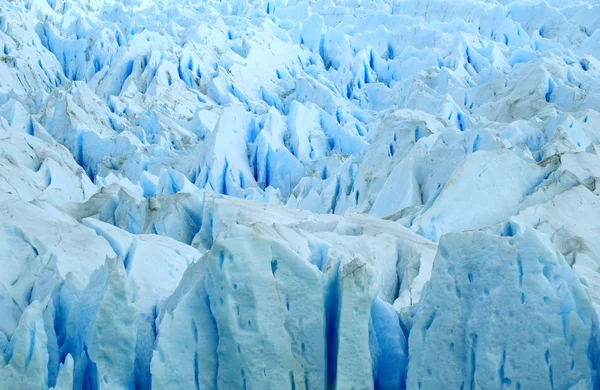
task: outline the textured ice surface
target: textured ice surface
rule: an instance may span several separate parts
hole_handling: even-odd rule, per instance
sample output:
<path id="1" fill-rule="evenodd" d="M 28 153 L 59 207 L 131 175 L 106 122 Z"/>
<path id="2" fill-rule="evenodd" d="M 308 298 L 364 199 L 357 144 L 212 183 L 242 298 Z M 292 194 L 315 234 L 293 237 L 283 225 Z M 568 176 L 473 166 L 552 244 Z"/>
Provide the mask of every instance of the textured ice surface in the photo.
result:
<path id="1" fill-rule="evenodd" d="M 130 0 L 124 1 L 0 0 L 0 389 L 473 389 L 506 388 L 590 389 L 599 387 L 600 222 L 597 181 L 600 176 L 600 2 L 596 0 L 497 1 L 399 0 L 206 0 Z"/>
<path id="2" fill-rule="evenodd" d="M 591 348 L 594 309 L 583 287 L 562 257 L 558 254 L 532 230 L 528 229 L 511 237 L 500 237 L 480 232 L 447 235 L 441 240 L 431 280 L 414 322 L 409 339 L 410 359 L 407 388 L 477 388 L 515 387 L 521 388 L 591 388 L 593 380 L 588 352 Z"/>

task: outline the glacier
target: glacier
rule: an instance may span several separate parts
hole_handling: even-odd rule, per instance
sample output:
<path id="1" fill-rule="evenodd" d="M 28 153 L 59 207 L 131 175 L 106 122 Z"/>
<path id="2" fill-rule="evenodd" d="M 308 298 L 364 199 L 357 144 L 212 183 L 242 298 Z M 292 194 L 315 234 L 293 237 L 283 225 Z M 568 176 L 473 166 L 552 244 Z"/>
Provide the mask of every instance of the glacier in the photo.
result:
<path id="1" fill-rule="evenodd" d="M 205 0 L 0 0 L 0 389 L 381 389 L 600 389 L 600 156 L 600 0 Z"/>

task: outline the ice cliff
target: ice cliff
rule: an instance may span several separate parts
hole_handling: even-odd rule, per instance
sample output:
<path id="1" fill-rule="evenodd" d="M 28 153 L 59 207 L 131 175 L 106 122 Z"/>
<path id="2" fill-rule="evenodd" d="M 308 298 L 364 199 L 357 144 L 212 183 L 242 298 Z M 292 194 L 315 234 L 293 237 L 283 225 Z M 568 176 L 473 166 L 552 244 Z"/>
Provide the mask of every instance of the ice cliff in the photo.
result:
<path id="1" fill-rule="evenodd" d="M 0 389 L 340 389 L 600 389 L 600 156 L 600 0 L 465 0 L 205 0 L 0 0 Z"/>

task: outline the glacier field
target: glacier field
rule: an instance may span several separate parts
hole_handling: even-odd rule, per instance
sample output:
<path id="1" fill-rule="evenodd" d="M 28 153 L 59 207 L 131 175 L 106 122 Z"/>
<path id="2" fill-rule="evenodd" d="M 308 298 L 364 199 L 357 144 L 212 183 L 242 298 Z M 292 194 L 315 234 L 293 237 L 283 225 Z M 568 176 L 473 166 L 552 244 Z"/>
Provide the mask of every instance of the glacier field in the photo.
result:
<path id="1" fill-rule="evenodd" d="M 242 389 L 347 390 L 600 389 L 600 11 L 600 0 L 0 0 L 0 390 Z"/>

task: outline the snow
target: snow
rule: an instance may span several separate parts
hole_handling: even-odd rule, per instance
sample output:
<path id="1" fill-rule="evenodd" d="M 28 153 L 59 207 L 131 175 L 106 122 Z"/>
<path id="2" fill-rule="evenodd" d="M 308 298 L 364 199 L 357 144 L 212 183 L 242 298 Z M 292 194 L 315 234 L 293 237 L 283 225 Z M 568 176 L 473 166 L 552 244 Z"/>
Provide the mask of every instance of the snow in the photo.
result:
<path id="1" fill-rule="evenodd" d="M 0 389 L 158 389 L 275 388 L 279 389 L 598 388 L 600 364 L 600 246 L 598 204 L 600 96 L 600 2 L 596 0 L 497 1 L 399 0 L 227 0 L 144 0 L 112 1 L 14 0 L 0 5 Z"/>

